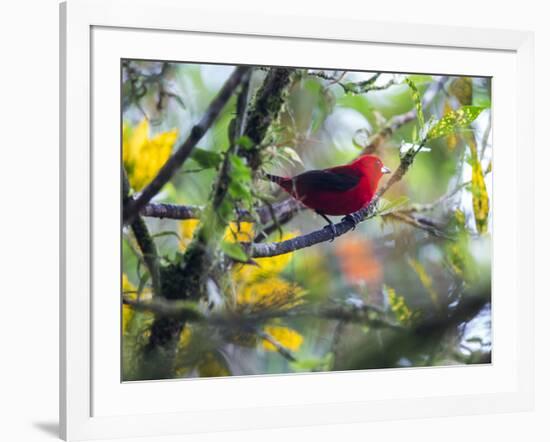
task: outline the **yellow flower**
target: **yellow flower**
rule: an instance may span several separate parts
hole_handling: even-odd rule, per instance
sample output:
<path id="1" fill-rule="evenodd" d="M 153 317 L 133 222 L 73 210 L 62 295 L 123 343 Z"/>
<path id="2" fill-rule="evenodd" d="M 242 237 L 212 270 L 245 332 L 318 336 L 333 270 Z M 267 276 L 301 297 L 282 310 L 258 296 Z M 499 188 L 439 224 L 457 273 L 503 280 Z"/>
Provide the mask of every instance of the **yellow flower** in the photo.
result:
<path id="1" fill-rule="evenodd" d="M 227 242 L 249 242 L 253 240 L 254 234 L 254 223 L 244 222 L 239 223 L 231 222 L 225 231 L 223 240 Z M 180 222 L 180 233 L 181 243 L 180 248 L 184 249 L 188 246 L 192 239 L 195 231 L 199 224 L 200 220 L 198 219 L 188 219 Z"/>
<path id="2" fill-rule="evenodd" d="M 279 277 L 279 275 L 291 261 L 293 254 L 289 253 L 272 257 L 255 259 L 257 265 L 242 265 L 233 269 L 233 277 L 235 286 L 237 307 L 241 310 L 259 311 L 271 308 L 286 309 L 291 308 L 303 302 L 304 291 L 296 284 L 291 283 Z M 297 235 L 294 233 L 288 233 L 283 236 L 283 240 L 289 239 Z"/>
<path id="3" fill-rule="evenodd" d="M 248 284 L 241 284 L 237 293 L 237 305 L 241 310 L 256 311 L 260 311 L 270 309 L 288 309 L 293 307 L 302 303 L 302 298 L 305 292 L 296 284 L 290 283 L 276 276 L 252 282 Z"/>
<path id="4" fill-rule="evenodd" d="M 303 342 L 303 336 L 299 333 L 289 328 L 281 326 L 268 326 L 264 327 L 264 332 L 272 337 L 280 344 L 288 350 L 295 351 L 299 349 Z M 264 349 L 271 351 L 278 351 L 276 347 L 270 342 L 264 339 L 263 344 Z"/>
<path id="5" fill-rule="evenodd" d="M 180 245 L 180 249 L 185 250 L 191 242 L 195 231 L 199 223 L 199 219 L 188 219 L 180 222 L 180 237 L 181 241 Z"/>
<path id="6" fill-rule="evenodd" d="M 128 304 L 123 304 L 122 309 L 122 330 L 123 334 L 126 332 L 127 326 L 133 314 L 132 308 Z M 135 288 L 129 281 L 126 274 L 122 274 L 122 289 L 123 293 L 130 292 L 134 292 Z M 130 293 L 127 295 L 132 296 Z"/>
<path id="7" fill-rule="evenodd" d="M 237 223 L 232 221 L 227 228 L 224 235 L 224 241 L 229 242 L 249 242 L 253 241 L 254 237 L 254 224 L 249 222 L 243 222 Z"/>
<path id="8" fill-rule="evenodd" d="M 123 162 L 126 169 L 131 187 L 136 191 L 138 191 L 145 187 L 156 175 L 159 170 L 169 158 L 178 135 L 177 129 L 157 134 L 153 138 L 149 138 L 149 122 L 145 118 L 135 127 L 131 127 L 123 123 Z"/>

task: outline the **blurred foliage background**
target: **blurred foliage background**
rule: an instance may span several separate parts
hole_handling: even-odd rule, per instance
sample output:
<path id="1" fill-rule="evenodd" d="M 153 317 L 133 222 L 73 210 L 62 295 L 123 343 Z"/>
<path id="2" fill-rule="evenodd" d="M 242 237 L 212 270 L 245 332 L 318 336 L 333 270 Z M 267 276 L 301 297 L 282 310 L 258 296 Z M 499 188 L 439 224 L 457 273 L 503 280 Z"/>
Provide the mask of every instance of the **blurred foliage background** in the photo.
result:
<path id="1" fill-rule="evenodd" d="M 491 362 L 491 155 L 491 80 L 486 78 L 294 69 L 281 111 L 264 141 L 260 174 L 249 174 L 246 162 L 234 165 L 235 180 L 245 188 L 234 192 L 235 207 L 253 210 L 256 206 L 284 200 L 286 196 L 274 185 L 260 178 L 262 171 L 289 176 L 305 171 L 348 163 L 368 148 L 393 170 L 399 166 L 401 156 L 421 138 L 422 125 L 414 112 L 421 103 L 425 129 L 434 127 L 448 115 L 450 130 L 443 130 L 424 145 L 407 174 L 383 196 L 377 216 L 335 240 L 270 258 L 259 258 L 248 264 L 235 261 L 208 291 L 208 300 L 196 303 L 201 315 L 243 317 L 276 310 L 290 313 L 270 318 L 251 328 L 188 321 L 179 335 L 171 377 L 220 376 L 482 363 Z M 122 159 L 133 193 L 142 190 L 197 123 L 235 66 L 125 60 L 122 64 Z M 232 98 L 192 154 L 153 201 L 188 206 L 207 205 L 224 154 L 230 144 L 229 126 L 236 113 L 236 96 Z M 231 222 L 224 233 L 224 252 L 232 256 L 243 251 L 232 247 L 240 242 L 281 241 L 325 227 L 326 222 L 310 210 L 303 210 L 262 236 L 259 222 Z M 175 264 L 190 244 L 201 220 L 143 217 L 164 266 Z M 123 380 L 143 379 L 139 366 L 140 352 L 149 340 L 154 312 L 122 305 Z M 123 275 L 122 288 L 124 296 L 147 301 L 152 298 L 151 281 L 130 228 L 122 228 Z M 250 78 L 250 97 L 260 87 L 270 68 L 255 67 Z M 457 124 L 461 109 L 475 109 L 475 116 Z"/>

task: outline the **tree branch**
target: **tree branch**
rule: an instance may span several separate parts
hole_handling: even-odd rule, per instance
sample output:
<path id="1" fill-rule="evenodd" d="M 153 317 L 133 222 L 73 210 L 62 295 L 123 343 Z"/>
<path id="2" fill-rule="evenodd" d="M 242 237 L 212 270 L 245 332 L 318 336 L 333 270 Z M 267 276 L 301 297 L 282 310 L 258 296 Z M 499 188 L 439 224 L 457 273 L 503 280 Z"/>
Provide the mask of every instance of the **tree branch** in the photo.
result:
<path id="1" fill-rule="evenodd" d="M 140 211 L 162 188 L 171 178 L 177 170 L 185 161 L 191 153 L 193 149 L 217 118 L 237 87 L 240 83 L 244 75 L 248 73 L 251 68 L 246 66 L 239 66 L 234 71 L 217 95 L 211 103 L 198 124 L 193 127 L 185 141 L 168 160 L 159 171 L 155 177 L 143 190 L 136 199 L 130 199 L 124 207 L 123 212 L 123 222 L 127 225 Z"/>
<path id="2" fill-rule="evenodd" d="M 254 214 L 246 210 L 236 209 L 236 218 L 242 221 L 258 221 L 263 224 L 273 221 L 273 215 L 278 219 L 290 213 L 301 210 L 305 207 L 299 202 L 291 197 L 280 202 L 271 205 L 273 212 L 266 206 L 259 207 Z M 200 218 L 203 210 L 203 206 L 179 205 L 164 203 L 148 203 L 140 212 L 141 215 L 151 217 L 173 219 L 177 220 L 196 219 Z"/>
<path id="3" fill-rule="evenodd" d="M 436 237 L 451 240 L 456 240 L 456 238 L 446 233 L 438 226 L 432 221 L 425 218 L 417 218 L 397 210 L 397 211 L 388 213 L 384 215 L 410 225 L 421 230 L 423 230 Z"/>

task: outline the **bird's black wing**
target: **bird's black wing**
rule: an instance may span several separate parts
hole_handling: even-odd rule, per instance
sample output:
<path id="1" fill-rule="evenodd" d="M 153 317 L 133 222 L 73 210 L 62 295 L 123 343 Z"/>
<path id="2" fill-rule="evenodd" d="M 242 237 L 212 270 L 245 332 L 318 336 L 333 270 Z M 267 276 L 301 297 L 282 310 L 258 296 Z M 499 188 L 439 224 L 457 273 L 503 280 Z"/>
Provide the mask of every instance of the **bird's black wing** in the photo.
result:
<path id="1" fill-rule="evenodd" d="M 359 176 L 354 175 L 347 173 L 341 173 L 329 170 L 313 170 L 301 174 L 295 177 L 295 182 L 301 184 L 302 189 L 338 192 L 345 192 L 357 186 L 360 180 Z"/>

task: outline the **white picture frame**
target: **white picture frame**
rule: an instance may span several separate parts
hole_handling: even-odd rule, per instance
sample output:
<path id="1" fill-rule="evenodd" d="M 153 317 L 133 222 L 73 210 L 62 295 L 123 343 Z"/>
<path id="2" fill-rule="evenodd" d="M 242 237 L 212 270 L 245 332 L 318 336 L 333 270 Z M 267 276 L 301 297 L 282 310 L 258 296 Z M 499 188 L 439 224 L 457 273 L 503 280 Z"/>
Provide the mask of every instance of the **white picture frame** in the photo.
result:
<path id="1" fill-rule="evenodd" d="M 61 23 L 61 162 L 60 389 L 60 426 L 63 439 L 70 440 L 140 436 L 158 436 L 181 433 L 357 422 L 372 420 L 528 410 L 533 405 L 533 249 L 534 188 L 532 172 L 534 151 L 533 132 L 533 35 L 528 32 L 457 28 L 442 26 L 318 19 L 309 17 L 236 14 L 229 11 L 196 10 L 173 0 L 70 0 L 60 5 Z M 104 279 L 92 271 L 94 260 L 92 251 L 102 250 L 94 241 L 93 228 L 118 232 L 118 220 L 113 218 L 115 228 L 96 223 L 94 197 L 102 192 L 101 183 L 93 179 L 94 143 L 111 143 L 108 112 L 96 113 L 110 99 L 118 105 L 118 95 L 108 89 L 109 75 L 102 84 L 103 64 L 120 57 L 120 46 L 130 58 L 146 53 L 161 59 L 197 59 L 197 50 L 202 50 L 200 61 L 222 61 L 204 39 L 230 40 L 236 51 L 224 53 L 224 61 L 257 64 L 283 64 L 283 50 L 290 63 L 305 56 L 297 48 L 306 46 L 313 55 L 317 44 L 344 49 L 350 45 L 388 52 L 403 49 L 403 57 L 383 62 L 392 67 L 411 63 L 401 71 L 409 71 L 419 62 L 414 53 L 438 54 L 425 71 L 436 69 L 461 74 L 459 60 L 479 60 L 494 57 L 494 66 L 488 66 L 485 75 L 493 72 L 497 87 L 515 91 L 516 102 L 499 102 L 496 94 L 494 117 L 495 133 L 510 154 L 495 159 L 495 218 L 500 229 L 495 232 L 494 256 L 499 258 L 493 277 L 493 291 L 497 297 L 494 310 L 495 341 L 511 343 L 495 354 L 493 365 L 483 368 L 432 368 L 428 371 L 390 372 L 392 384 L 406 390 L 401 396 L 392 393 L 361 399 L 353 396 L 354 385 L 375 379 L 378 386 L 390 385 L 381 370 L 349 374 L 331 373 L 307 377 L 279 376 L 185 382 L 155 382 L 114 385 L 111 361 L 117 345 L 109 345 L 109 336 L 118 321 L 118 312 L 103 311 L 103 299 L 93 295 Z M 180 38 L 193 38 L 195 53 L 172 57 L 170 40 Z M 239 52 L 239 45 L 260 42 L 274 47 L 254 57 Z M 178 390 L 195 399 L 186 409 L 176 407 L 170 397 Z M 119 164 L 105 159 L 102 174 L 118 178 Z M 263 401 L 250 399 L 259 387 L 269 393 Z M 337 55 L 327 64 L 346 63 L 345 55 Z M 464 73 L 482 73 L 483 68 L 469 66 Z M 106 327 L 97 327 L 98 308 Z M 213 394 L 219 394 L 219 406 L 211 406 Z M 146 44 L 155 39 L 166 39 L 162 45 Z M 140 408 L 136 396 L 150 405 Z M 117 205 L 120 192 L 111 191 Z M 290 397 L 284 391 L 306 393 Z M 322 385 L 333 385 L 320 395 Z M 438 382 L 449 387 L 449 391 L 438 387 Z M 238 392 L 242 399 L 229 401 Z M 470 384 L 471 392 L 461 382 Z"/>

